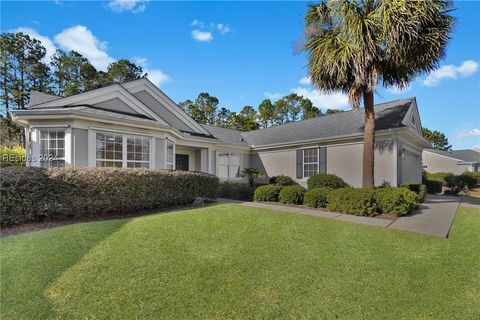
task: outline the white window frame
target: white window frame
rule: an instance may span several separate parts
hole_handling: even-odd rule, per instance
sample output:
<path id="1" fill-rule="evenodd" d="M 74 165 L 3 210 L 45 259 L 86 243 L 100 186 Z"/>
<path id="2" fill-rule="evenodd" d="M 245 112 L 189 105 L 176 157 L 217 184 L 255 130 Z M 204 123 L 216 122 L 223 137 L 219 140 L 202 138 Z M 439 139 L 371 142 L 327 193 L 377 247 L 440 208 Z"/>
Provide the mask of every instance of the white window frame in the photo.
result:
<path id="1" fill-rule="evenodd" d="M 168 139 L 165 139 L 165 168 L 168 170 L 175 170 L 175 159 L 176 147 L 174 142 Z M 168 161 L 168 148 L 170 144 L 172 147 L 172 161 Z"/>
<path id="2" fill-rule="evenodd" d="M 313 148 L 306 148 L 302 150 L 302 154 L 303 170 L 303 177 L 306 179 L 310 177 L 312 175 L 308 175 L 308 177 L 305 173 L 306 169 L 306 165 L 309 165 L 316 164 L 317 166 L 316 172 L 313 174 L 319 173 L 320 167 L 320 159 L 319 148 L 317 147 Z M 305 159 L 305 151 L 309 150 L 313 150 L 311 149 L 316 150 L 316 154 L 317 160 L 316 162 L 306 162 Z"/>
<path id="3" fill-rule="evenodd" d="M 88 140 L 92 145 L 90 149 L 92 153 L 91 162 L 89 162 L 89 166 L 93 167 L 97 167 L 97 161 L 101 161 L 122 162 L 122 168 L 127 168 L 129 163 L 148 163 L 148 168 L 151 169 L 153 168 L 153 152 L 154 154 L 153 145 L 153 141 L 152 137 L 142 135 L 138 135 L 129 133 L 125 133 L 116 131 L 102 130 L 91 130 L 93 136 Z M 109 159 L 97 158 L 97 154 L 96 141 L 97 134 L 111 134 L 122 137 L 122 160 Z M 128 160 L 127 153 L 127 138 L 137 138 L 148 139 L 149 143 L 149 152 L 148 161 L 141 160 L 141 161 L 132 160 Z"/>
<path id="4" fill-rule="evenodd" d="M 217 176 L 220 178 L 233 178 L 238 177 L 238 173 L 240 172 L 241 168 L 241 153 L 225 151 L 217 151 L 216 161 L 217 165 Z M 227 164 L 220 164 L 219 157 L 220 159 L 220 154 L 225 154 L 227 157 Z M 222 167 L 227 167 L 226 173 L 227 171 L 227 176 L 220 176 L 220 172 L 219 167 L 223 166 Z M 231 158 L 233 157 L 238 157 L 238 165 L 232 165 L 231 162 Z M 235 167 L 233 166 L 238 167 L 238 170 L 236 170 L 235 175 L 232 175 L 232 167 Z"/>
<path id="5" fill-rule="evenodd" d="M 46 168 L 53 167 L 49 164 L 53 161 L 63 161 L 63 166 L 59 167 L 67 167 L 67 139 L 70 137 L 67 137 L 67 132 L 66 128 L 55 128 L 38 128 L 38 147 L 39 145 L 38 160 L 39 166 Z M 49 156 L 50 145 L 50 141 L 56 141 L 56 147 L 52 149 L 55 150 L 55 154 L 57 154 L 58 150 L 63 149 L 63 157 L 54 156 L 50 161 Z M 59 131 L 63 132 L 63 139 L 50 139 L 50 132 L 54 132 L 54 131 L 58 134 Z M 42 151 L 42 141 L 47 141 L 47 153 Z M 58 141 L 63 140 L 63 148 L 58 148 Z M 47 139 L 42 139 L 42 133 L 47 133 Z"/>

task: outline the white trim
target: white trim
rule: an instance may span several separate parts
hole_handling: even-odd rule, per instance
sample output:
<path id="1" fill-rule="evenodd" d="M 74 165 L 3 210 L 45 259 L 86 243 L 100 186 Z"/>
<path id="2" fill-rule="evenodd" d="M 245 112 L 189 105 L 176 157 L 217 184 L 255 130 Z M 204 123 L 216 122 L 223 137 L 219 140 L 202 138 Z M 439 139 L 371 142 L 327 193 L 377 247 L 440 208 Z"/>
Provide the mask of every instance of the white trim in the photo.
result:
<path id="1" fill-rule="evenodd" d="M 72 127 L 68 124 L 69 125 L 33 125 L 29 127 L 32 128 L 48 128 L 46 129 L 51 128 L 53 129 L 58 128 L 68 128 Z"/>
<path id="2" fill-rule="evenodd" d="M 65 131 L 64 136 L 64 155 L 65 167 L 72 167 L 73 165 L 73 160 L 72 162 L 73 157 L 72 146 L 72 130 L 69 126 Z"/>
<path id="3" fill-rule="evenodd" d="M 164 152 L 165 158 L 165 165 L 166 169 L 170 170 L 175 170 L 175 155 L 176 153 L 175 142 L 167 138 L 165 138 L 165 154 Z M 169 142 L 173 147 L 173 149 L 172 162 L 169 162 L 168 159 L 168 146 Z M 168 165 L 172 165 L 172 169 L 168 169 Z"/>

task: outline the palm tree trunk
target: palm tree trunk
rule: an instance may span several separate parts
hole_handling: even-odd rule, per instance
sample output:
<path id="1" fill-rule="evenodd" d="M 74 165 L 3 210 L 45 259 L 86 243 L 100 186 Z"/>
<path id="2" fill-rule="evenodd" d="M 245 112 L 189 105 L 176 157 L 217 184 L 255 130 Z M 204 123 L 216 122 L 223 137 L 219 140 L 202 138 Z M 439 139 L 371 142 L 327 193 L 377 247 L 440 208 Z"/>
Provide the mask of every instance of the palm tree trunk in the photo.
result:
<path id="1" fill-rule="evenodd" d="M 374 102 L 374 97 L 373 92 L 365 92 L 364 95 L 365 120 L 364 127 L 364 135 L 363 158 L 363 179 L 362 184 L 364 188 L 370 188 L 374 187 L 374 164 L 375 142 L 375 125 Z"/>

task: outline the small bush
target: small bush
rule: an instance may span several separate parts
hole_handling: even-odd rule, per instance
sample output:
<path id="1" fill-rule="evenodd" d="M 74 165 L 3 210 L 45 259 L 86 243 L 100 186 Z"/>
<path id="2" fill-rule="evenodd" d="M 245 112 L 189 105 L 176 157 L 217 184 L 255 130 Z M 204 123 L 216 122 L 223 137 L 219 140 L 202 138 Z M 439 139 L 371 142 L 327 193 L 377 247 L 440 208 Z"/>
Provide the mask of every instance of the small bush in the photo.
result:
<path id="1" fill-rule="evenodd" d="M 327 197 L 328 193 L 333 189 L 327 188 L 316 188 L 306 192 L 304 195 L 304 204 L 310 207 L 317 208 L 325 208 L 327 205 Z"/>
<path id="2" fill-rule="evenodd" d="M 26 149 L 20 146 L 10 147 L 6 146 L 2 146 L 1 148 L 0 146 L 0 167 L 23 166 L 25 166 L 26 154 Z"/>
<path id="3" fill-rule="evenodd" d="M 263 186 L 257 187 L 254 193 L 254 200 L 257 201 L 278 201 L 279 194 L 280 190 L 281 189 L 274 185 L 267 185 Z"/>
<path id="4" fill-rule="evenodd" d="M 449 172 L 444 172 L 428 173 L 427 171 L 427 178 L 428 180 L 439 181 L 443 184 L 445 183 L 445 178 L 449 176 L 453 176 L 453 174 Z"/>
<path id="5" fill-rule="evenodd" d="M 435 194 L 440 193 L 442 192 L 443 182 L 435 180 L 427 180 L 425 183 L 428 195 L 429 194 Z"/>
<path id="6" fill-rule="evenodd" d="M 414 192 L 402 187 L 400 188 L 385 188 L 377 189 L 375 193 L 375 197 L 379 212 L 387 213 L 391 213 L 397 216 L 401 216 L 406 214 L 418 206 L 418 195 Z"/>
<path id="7" fill-rule="evenodd" d="M 280 175 L 278 176 L 274 176 L 269 179 L 269 183 L 272 184 L 279 186 L 291 186 L 296 184 L 292 178 L 288 176 L 284 175 Z"/>
<path id="8" fill-rule="evenodd" d="M 245 200 L 253 200 L 254 187 L 251 187 L 248 183 L 238 182 L 224 181 L 219 183 L 219 197 L 224 198 L 230 199 Z"/>
<path id="9" fill-rule="evenodd" d="M 470 176 L 474 177 L 476 181 L 476 185 L 474 186 L 480 186 L 480 172 L 465 172 L 464 174 L 470 175 Z"/>
<path id="10" fill-rule="evenodd" d="M 372 216 L 376 214 L 377 208 L 375 200 L 375 189 L 368 189 L 340 188 L 329 192 L 327 196 L 327 209 L 332 211 L 362 216 Z"/>
<path id="11" fill-rule="evenodd" d="M 1 189 L 0 224 L 3 226 L 50 219 L 57 219 L 73 216 L 100 215 L 126 213 L 192 203 L 197 197 L 208 198 L 216 198 L 218 193 L 218 178 L 212 175 L 192 172 L 123 168 L 56 168 L 46 169 L 27 167 L 0 168 L 1 180 Z"/>
<path id="12" fill-rule="evenodd" d="M 308 178 L 307 183 L 309 191 L 310 190 L 317 188 L 325 187 L 335 189 L 348 187 L 348 185 L 344 180 L 337 176 L 333 174 L 320 173 L 312 176 Z"/>
<path id="13" fill-rule="evenodd" d="M 281 203 L 288 204 L 303 204 L 304 195 L 306 191 L 305 187 L 300 186 L 296 185 L 298 186 L 287 186 L 281 189 L 280 193 L 279 194 L 279 200 Z"/>
<path id="14" fill-rule="evenodd" d="M 425 184 L 404 184 L 399 187 L 404 188 L 405 188 L 416 193 L 417 195 L 417 199 L 419 203 L 423 203 L 425 197 L 427 192 L 427 188 Z"/>
<path id="15" fill-rule="evenodd" d="M 466 173 L 462 173 L 464 174 L 447 176 L 445 179 L 445 184 L 451 194 L 457 194 L 462 191 L 467 192 L 471 189 L 474 188 L 477 182 L 474 176 L 471 175 Z"/>

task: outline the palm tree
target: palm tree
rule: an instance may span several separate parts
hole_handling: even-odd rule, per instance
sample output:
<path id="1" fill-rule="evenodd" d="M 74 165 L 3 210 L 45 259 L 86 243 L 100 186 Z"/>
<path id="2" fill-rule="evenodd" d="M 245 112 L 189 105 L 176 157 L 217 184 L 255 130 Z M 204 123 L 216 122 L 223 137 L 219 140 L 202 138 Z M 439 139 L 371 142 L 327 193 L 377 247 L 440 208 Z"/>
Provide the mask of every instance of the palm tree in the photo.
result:
<path id="1" fill-rule="evenodd" d="M 317 4 L 310 5 L 306 14 L 305 39 L 304 49 L 308 54 L 308 67 L 312 83 L 315 87 L 326 92 L 341 91 L 349 95 L 349 99 L 354 109 L 358 109 L 362 98 L 365 112 L 363 159 L 363 187 L 374 187 L 375 118 L 374 111 L 374 92 L 379 82 L 386 87 L 395 86 L 401 89 L 406 88 L 415 76 L 432 71 L 438 67 L 439 62 L 445 55 L 446 46 L 453 27 L 453 17 L 449 14 L 452 10 L 451 1 L 435 0 L 324 0 Z"/>

